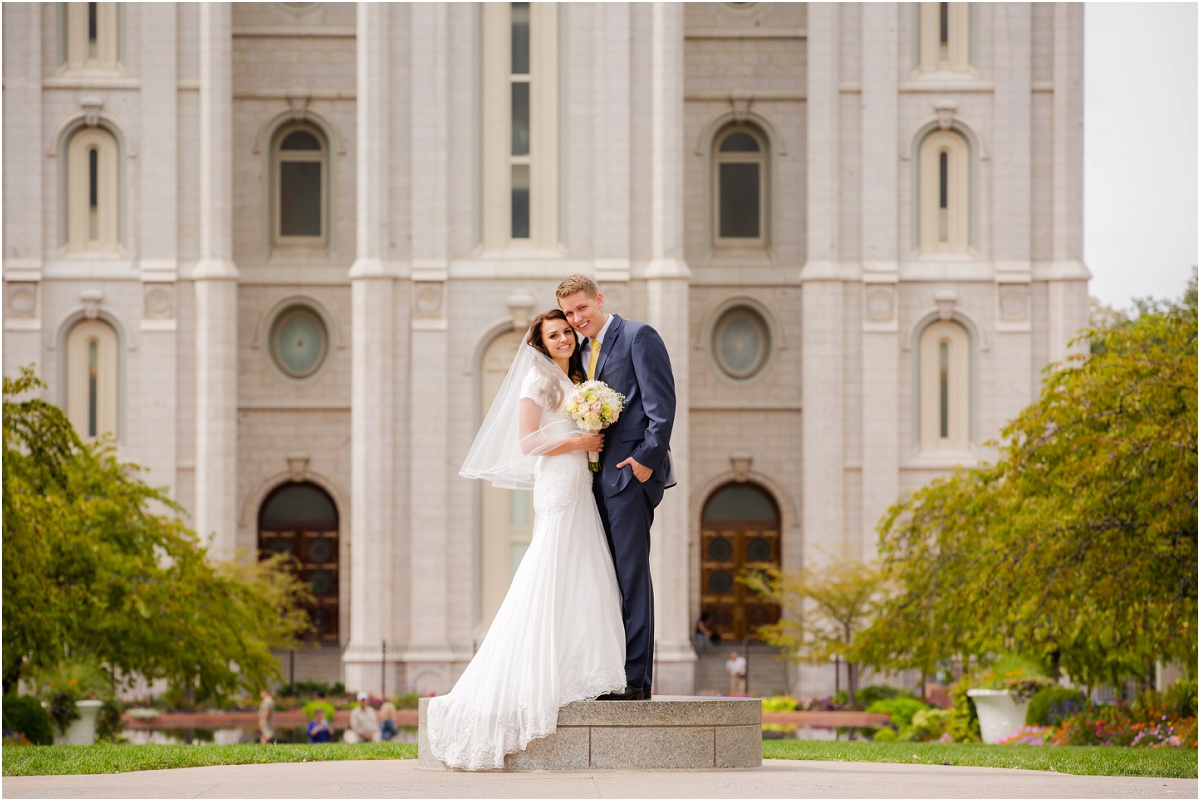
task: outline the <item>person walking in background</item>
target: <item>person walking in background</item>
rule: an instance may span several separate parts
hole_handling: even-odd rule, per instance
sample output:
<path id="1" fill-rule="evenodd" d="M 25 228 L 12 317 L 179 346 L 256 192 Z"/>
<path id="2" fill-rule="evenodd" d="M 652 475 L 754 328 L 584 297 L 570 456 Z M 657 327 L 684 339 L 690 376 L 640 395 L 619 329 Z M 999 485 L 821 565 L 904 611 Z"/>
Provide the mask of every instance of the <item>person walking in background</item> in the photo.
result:
<path id="1" fill-rule="evenodd" d="M 314 710 L 314 719 L 308 723 L 307 727 L 308 743 L 327 743 L 331 742 L 332 736 L 332 729 L 329 723 L 326 719 L 324 709 L 318 706 Z"/>
<path id="2" fill-rule="evenodd" d="M 261 700 L 258 718 L 258 724 L 260 735 L 260 743 L 266 744 L 272 741 L 275 735 L 274 715 L 275 709 L 275 701 L 268 689 L 263 689 L 260 694 Z"/>
<path id="3" fill-rule="evenodd" d="M 746 694 L 746 683 L 747 663 L 745 658 L 741 656 L 735 651 L 731 651 L 728 661 L 726 663 L 726 671 L 729 675 L 730 679 L 730 696 L 738 696 Z"/>
<path id="4" fill-rule="evenodd" d="M 709 625 L 710 615 L 709 611 L 702 611 L 695 625 L 695 629 L 694 634 L 697 654 L 699 658 L 702 658 L 706 652 L 710 642 L 715 643 L 720 641 L 713 639 L 714 635 Z"/>

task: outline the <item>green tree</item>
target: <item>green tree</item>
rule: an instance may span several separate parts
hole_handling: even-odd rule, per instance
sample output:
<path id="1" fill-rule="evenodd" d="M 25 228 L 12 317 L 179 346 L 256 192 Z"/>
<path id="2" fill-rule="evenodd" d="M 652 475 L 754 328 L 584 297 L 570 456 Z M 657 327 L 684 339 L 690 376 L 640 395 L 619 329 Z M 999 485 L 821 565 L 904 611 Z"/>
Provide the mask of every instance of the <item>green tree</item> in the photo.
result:
<path id="1" fill-rule="evenodd" d="M 786 573 L 774 567 L 748 571 L 737 579 L 770 602 L 780 606 L 784 613 L 778 623 L 758 627 L 757 634 L 767 642 L 784 650 L 795 662 L 824 662 L 838 657 L 847 663 L 848 689 L 851 704 L 855 703 L 862 657 L 858 636 L 873 617 L 886 596 L 888 587 L 879 565 L 844 559 L 832 559 L 817 569 L 803 568 L 795 573 Z"/>
<path id="2" fill-rule="evenodd" d="M 866 634 L 864 647 L 871 664 L 926 667 L 932 654 L 983 654 L 1009 648 L 1040 656 L 1057 654 L 1072 677 L 1087 684 L 1149 679 L 1156 661 L 1179 661 L 1195 674 L 1197 647 L 1197 309 L 1194 277 L 1182 301 L 1172 304 L 1138 301 L 1139 315 L 1111 327 L 1084 331 L 1091 350 L 1048 368 L 1040 397 L 1004 428 L 997 463 L 954 473 L 897 502 L 879 525 L 886 572 L 902 589 Z"/>
<path id="3" fill-rule="evenodd" d="M 144 484 L 135 465 L 119 462 L 111 444 L 84 445 L 61 409 L 36 397 L 23 397 L 44 386 L 27 367 L 20 378 L 3 382 L 4 487 L 3 492 L 3 686 L 7 694 L 21 676 L 52 667 L 69 655 L 94 657 L 113 677 L 140 674 L 148 678 L 167 678 L 183 687 L 194 688 L 198 698 L 220 699 L 242 688 L 253 689 L 278 676 L 279 666 L 269 649 L 291 647 L 309 625 L 300 605 L 309 598 L 306 588 L 280 558 L 240 564 L 211 562 L 195 534 L 179 520 L 183 510 L 162 491 Z"/>

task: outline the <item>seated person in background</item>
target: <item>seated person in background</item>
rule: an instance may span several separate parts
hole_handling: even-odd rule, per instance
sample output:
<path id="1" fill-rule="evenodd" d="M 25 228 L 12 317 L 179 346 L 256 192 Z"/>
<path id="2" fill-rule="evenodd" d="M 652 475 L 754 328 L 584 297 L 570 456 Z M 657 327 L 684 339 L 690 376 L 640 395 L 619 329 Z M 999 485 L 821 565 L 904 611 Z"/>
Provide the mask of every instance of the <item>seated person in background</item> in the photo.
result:
<path id="1" fill-rule="evenodd" d="M 358 706 L 352 711 L 350 721 L 350 730 L 355 736 L 346 740 L 351 742 L 376 742 L 379 738 L 379 722 L 374 708 L 369 705 L 369 695 L 364 691 L 360 691 L 357 696 Z"/>
<path id="2" fill-rule="evenodd" d="M 327 743 L 331 741 L 332 737 L 332 729 L 329 723 L 325 718 L 325 712 L 323 708 L 317 707 L 314 711 L 314 718 L 308 724 L 307 729 L 308 743 Z"/>
<path id="3" fill-rule="evenodd" d="M 394 720 L 396 712 L 396 708 L 392 702 L 387 701 L 381 705 L 379 713 L 381 725 L 380 736 L 383 741 L 389 741 L 398 734 L 398 728 Z"/>

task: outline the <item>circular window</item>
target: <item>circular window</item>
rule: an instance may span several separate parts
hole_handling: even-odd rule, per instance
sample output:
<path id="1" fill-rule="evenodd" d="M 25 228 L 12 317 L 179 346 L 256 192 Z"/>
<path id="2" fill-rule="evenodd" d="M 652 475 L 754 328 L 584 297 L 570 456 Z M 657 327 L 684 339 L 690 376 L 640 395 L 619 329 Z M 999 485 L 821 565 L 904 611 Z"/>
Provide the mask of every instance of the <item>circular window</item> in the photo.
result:
<path id="1" fill-rule="evenodd" d="M 329 561 L 332 554 L 332 549 L 327 539 L 315 539 L 308 543 L 307 548 L 307 555 L 309 560 L 313 562 L 324 563 Z"/>
<path id="2" fill-rule="evenodd" d="M 759 537 L 751 540 L 747 547 L 747 555 L 750 561 L 761 562 L 765 562 L 771 560 L 771 545 L 769 541 L 763 538 Z"/>
<path id="3" fill-rule="evenodd" d="M 303 378 L 313 375 L 320 367 L 326 355 L 328 339 L 325 325 L 319 316 L 311 309 L 297 306 L 286 309 L 277 318 L 271 329 L 271 351 L 276 364 L 288 375 L 294 378 Z"/>
<path id="4" fill-rule="evenodd" d="M 713 330 L 712 350 L 721 369 L 729 377 L 740 380 L 751 378 L 761 370 L 769 355 L 770 339 L 769 330 L 763 318 L 755 311 L 746 307 L 735 307 L 722 315 Z"/>
<path id="5" fill-rule="evenodd" d="M 329 592 L 332 586 L 332 579 L 329 573 L 324 570 L 315 570 L 310 573 L 309 579 L 310 589 L 314 595 L 323 595 Z"/>

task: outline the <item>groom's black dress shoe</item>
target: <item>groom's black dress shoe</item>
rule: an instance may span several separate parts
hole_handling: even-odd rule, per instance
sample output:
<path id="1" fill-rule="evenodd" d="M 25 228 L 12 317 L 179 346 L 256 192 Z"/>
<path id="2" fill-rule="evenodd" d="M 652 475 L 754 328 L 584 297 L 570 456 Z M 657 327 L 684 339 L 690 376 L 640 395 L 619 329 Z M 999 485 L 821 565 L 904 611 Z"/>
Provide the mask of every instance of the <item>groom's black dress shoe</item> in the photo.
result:
<path id="1" fill-rule="evenodd" d="M 626 686 L 623 691 L 615 693 L 606 694 L 599 696 L 597 700 L 606 701 L 626 701 L 649 700 L 650 696 L 649 690 L 638 687 Z"/>

